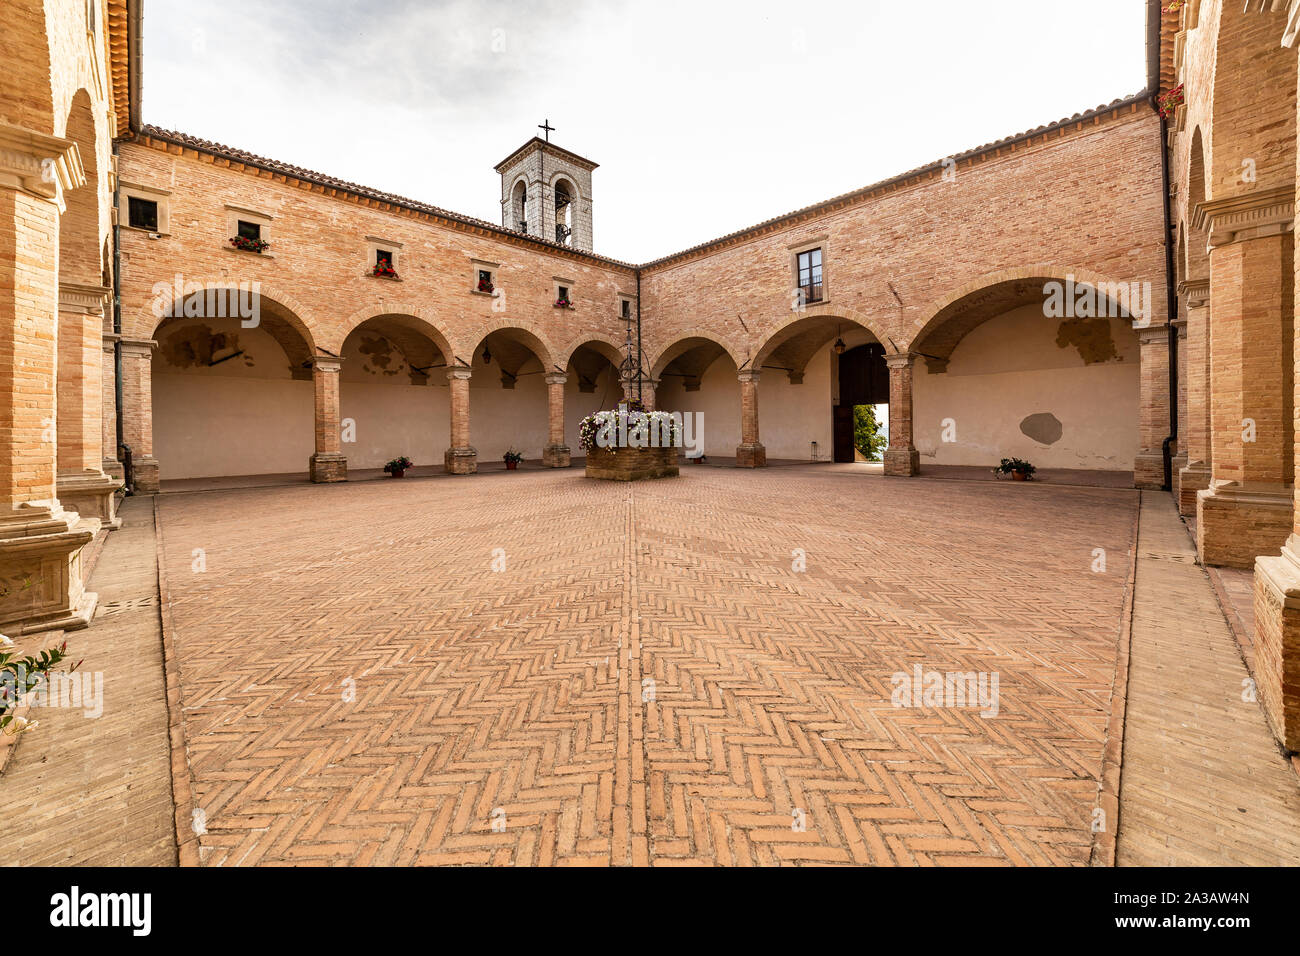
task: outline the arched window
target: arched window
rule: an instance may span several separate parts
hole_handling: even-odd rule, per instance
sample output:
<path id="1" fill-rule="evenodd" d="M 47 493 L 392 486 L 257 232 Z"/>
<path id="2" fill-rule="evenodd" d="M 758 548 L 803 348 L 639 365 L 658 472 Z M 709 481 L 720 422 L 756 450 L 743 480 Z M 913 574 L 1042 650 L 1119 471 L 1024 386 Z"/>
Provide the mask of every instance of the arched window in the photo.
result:
<path id="1" fill-rule="evenodd" d="M 555 186 L 555 218 L 556 242 L 562 245 L 570 245 L 572 237 L 574 190 L 567 181 L 560 179 Z"/>
<path id="2" fill-rule="evenodd" d="M 527 190 L 525 182 L 520 180 L 514 188 L 512 198 L 512 206 L 514 222 L 514 227 L 518 232 L 528 233 L 527 212 Z"/>

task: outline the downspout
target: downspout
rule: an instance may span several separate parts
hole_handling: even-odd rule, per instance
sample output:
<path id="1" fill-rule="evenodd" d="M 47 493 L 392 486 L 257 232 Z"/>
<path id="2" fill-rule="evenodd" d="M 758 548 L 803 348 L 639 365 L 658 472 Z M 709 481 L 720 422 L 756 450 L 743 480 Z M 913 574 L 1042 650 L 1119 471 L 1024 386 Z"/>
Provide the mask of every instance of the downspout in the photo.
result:
<path id="1" fill-rule="evenodd" d="M 115 181 L 113 203 L 114 213 L 113 236 L 113 313 L 115 392 L 116 445 L 115 454 L 124 462 L 125 492 L 128 496 L 134 493 L 133 471 L 126 467 L 130 454 L 124 454 L 123 369 L 121 305 L 120 206 L 120 185 Z M 119 142 L 115 140 L 112 147 L 116 177 L 119 159 Z"/>
<path id="2" fill-rule="evenodd" d="M 121 300 L 120 209 L 119 154 L 120 140 L 115 139 L 112 146 L 115 176 L 113 201 L 114 215 L 113 238 L 113 315 L 115 384 L 116 452 L 123 460 L 127 495 L 134 493 L 133 469 L 127 467 L 131 457 L 124 441 L 124 408 Z M 142 61 L 142 0 L 129 0 L 127 22 L 128 76 L 128 130 L 133 137 L 141 129 Z"/>
<path id="3" fill-rule="evenodd" d="M 1178 412 L 1177 327 L 1173 324 L 1178 314 L 1178 305 L 1173 244 L 1173 222 L 1171 209 L 1168 122 L 1166 117 L 1160 116 L 1160 146 L 1162 179 L 1166 285 L 1167 292 L 1169 412 L 1170 432 L 1162 443 L 1164 482 L 1162 490 L 1171 491 L 1173 482 L 1171 445 L 1177 440 L 1179 427 Z M 1148 0 L 1147 13 L 1148 41 L 1148 88 L 1152 107 L 1158 111 L 1157 98 L 1159 94 L 1163 12 L 1160 0 Z"/>
<path id="4" fill-rule="evenodd" d="M 1161 117 L 1161 144 L 1166 282 L 1168 319 L 1169 407 L 1170 432 L 1162 444 L 1164 475 L 1163 491 L 1172 491 L 1172 459 L 1171 446 L 1178 438 L 1179 425 L 1178 408 L 1178 331 L 1174 322 L 1178 313 L 1178 304 L 1172 232 L 1172 224 L 1167 118 Z"/>

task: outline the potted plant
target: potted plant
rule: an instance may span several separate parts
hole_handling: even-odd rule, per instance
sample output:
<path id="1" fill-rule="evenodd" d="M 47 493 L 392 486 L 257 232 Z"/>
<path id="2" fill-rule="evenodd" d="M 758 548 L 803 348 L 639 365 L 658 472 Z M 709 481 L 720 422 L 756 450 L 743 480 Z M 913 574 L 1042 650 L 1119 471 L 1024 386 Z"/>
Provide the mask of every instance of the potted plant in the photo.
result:
<path id="1" fill-rule="evenodd" d="M 554 304 L 554 308 L 572 309 L 573 306 L 570 300 L 562 297 L 557 299 Z"/>
<path id="2" fill-rule="evenodd" d="M 391 279 L 397 279 L 398 275 L 390 262 L 380 261 L 375 264 L 372 270 L 372 276 Z"/>
<path id="3" fill-rule="evenodd" d="M 260 254 L 266 250 L 269 246 L 269 242 L 261 239 L 244 236 L 235 236 L 230 238 L 229 242 L 235 248 L 242 251 L 247 251 Z"/>
<path id="4" fill-rule="evenodd" d="M 494 292 L 494 286 L 492 282 L 486 279 L 480 279 L 478 283 L 478 292 L 490 294 Z"/>
<path id="5" fill-rule="evenodd" d="M 512 447 L 508 451 L 504 453 L 503 457 L 507 470 L 517 470 L 518 466 L 524 459 L 523 454 Z"/>
<path id="6" fill-rule="evenodd" d="M 1015 481 L 1028 481 L 1036 471 L 1036 467 L 1029 462 L 1018 458 L 1002 458 L 1000 464 L 993 471 L 998 478 L 1005 474 L 1010 474 Z"/>
<path id="7" fill-rule="evenodd" d="M 1184 84 L 1180 84 L 1165 93 L 1158 96 L 1157 101 L 1159 115 L 1163 118 L 1167 118 L 1175 113 L 1178 107 L 1185 102 Z"/>
<path id="8" fill-rule="evenodd" d="M 411 460 L 405 456 L 401 456 L 388 462 L 384 467 L 384 471 L 389 474 L 394 478 L 400 478 L 404 477 L 405 471 L 413 466 Z"/>

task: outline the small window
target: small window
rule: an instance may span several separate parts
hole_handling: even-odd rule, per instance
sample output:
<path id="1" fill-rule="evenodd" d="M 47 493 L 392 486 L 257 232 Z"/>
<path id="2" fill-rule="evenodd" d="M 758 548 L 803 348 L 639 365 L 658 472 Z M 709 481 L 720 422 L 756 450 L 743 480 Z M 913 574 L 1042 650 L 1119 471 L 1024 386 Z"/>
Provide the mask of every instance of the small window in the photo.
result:
<path id="1" fill-rule="evenodd" d="M 257 240 L 261 240 L 261 224 L 240 220 L 237 222 L 237 235 L 242 238 Z"/>
<path id="2" fill-rule="evenodd" d="M 558 289 L 557 299 L 567 301 L 569 301 L 569 289 L 565 286 L 559 286 Z"/>
<path id="3" fill-rule="evenodd" d="M 822 301 L 823 297 L 822 262 L 822 251 L 819 247 L 798 254 L 797 261 L 798 285 L 804 303 L 813 303 Z"/>
<path id="4" fill-rule="evenodd" d="M 393 254 L 391 250 L 376 250 L 376 265 L 385 266 L 389 268 L 393 268 Z"/>
<path id="5" fill-rule="evenodd" d="M 631 301 L 628 299 L 622 299 L 620 303 L 621 307 L 621 317 L 626 320 L 631 318 Z"/>
<path id="6" fill-rule="evenodd" d="M 158 232 L 158 205 L 156 201 L 130 196 L 128 200 L 128 222 L 131 227 L 143 229 L 152 232 Z"/>

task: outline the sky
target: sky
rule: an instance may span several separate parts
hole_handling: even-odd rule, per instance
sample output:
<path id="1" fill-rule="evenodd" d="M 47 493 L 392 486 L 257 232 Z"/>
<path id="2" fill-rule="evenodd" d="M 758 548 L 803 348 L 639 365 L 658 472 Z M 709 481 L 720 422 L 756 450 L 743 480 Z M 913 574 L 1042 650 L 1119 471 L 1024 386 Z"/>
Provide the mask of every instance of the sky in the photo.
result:
<path id="1" fill-rule="evenodd" d="M 858 0 L 710 2 L 605 0 L 220 0 L 146 0 L 143 121 L 498 223 L 501 182 L 493 167 L 550 121 L 552 141 L 599 164 L 593 181 L 594 251 L 624 261 L 645 262 L 809 204 L 1141 91 L 1145 83 L 1145 4 L 1137 0 L 1089 0 L 1085 4 L 1035 0 Z"/>

